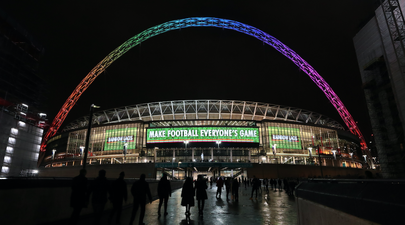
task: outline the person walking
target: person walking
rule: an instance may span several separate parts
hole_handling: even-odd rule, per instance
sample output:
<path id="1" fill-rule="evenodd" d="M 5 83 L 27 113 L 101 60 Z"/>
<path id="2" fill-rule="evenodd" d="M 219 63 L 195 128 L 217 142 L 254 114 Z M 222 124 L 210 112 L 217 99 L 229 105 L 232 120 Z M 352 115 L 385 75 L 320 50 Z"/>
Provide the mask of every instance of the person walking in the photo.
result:
<path id="1" fill-rule="evenodd" d="M 228 176 L 225 180 L 226 197 L 227 202 L 229 200 L 228 196 L 231 188 L 231 178 L 229 177 Z"/>
<path id="2" fill-rule="evenodd" d="M 121 172 L 118 179 L 114 181 L 113 182 L 111 186 L 110 196 L 110 200 L 113 204 L 113 208 L 110 214 L 108 221 L 109 224 L 111 224 L 114 215 L 116 214 L 116 223 L 120 225 L 120 220 L 122 209 L 122 205 L 125 199 L 125 203 L 127 200 L 127 184 L 124 179 L 126 173 L 122 172 Z"/>
<path id="3" fill-rule="evenodd" d="M 270 185 L 272 190 L 273 190 L 274 181 L 271 177 L 270 181 Z"/>
<path id="4" fill-rule="evenodd" d="M 106 172 L 105 170 L 101 170 L 99 171 L 99 175 L 92 183 L 90 189 L 90 191 L 92 195 L 92 204 L 94 212 L 94 224 L 100 224 L 101 217 L 102 217 L 105 206 L 108 200 L 108 194 L 110 191 L 110 184 L 108 180 L 106 178 Z"/>
<path id="5" fill-rule="evenodd" d="M 234 180 L 233 178 L 232 187 L 232 194 L 234 197 L 234 201 L 238 202 L 238 198 L 239 200 L 238 195 L 239 187 L 239 183 L 236 177 Z"/>
<path id="6" fill-rule="evenodd" d="M 208 187 L 205 180 L 204 180 L 202 175 L 198 175 L 198 176 L 197 180 L 195 184 L 196 194 L 196 198 L 198 202 L 198 204 L 199 216 L 203 217 L 203 212 L 205 203 L 205 199 L 206 201 L 207 197 L 208 199 L 206 190 Z"/>
<path id="7" fill-rule="evenodd" d="M 213 181 L 213 177 L 211 177 L 210 180 L 210 189 L 212 189 Z"/>
<path id="8" fill-rule="evenodd" d="M 253 199 L 253 193 L 256 192 L 256 200 L 257 198 L 259 182 L 258 179 L 254 176 L 253 175 L 252 183 L 252 187 L 251 198 L 249 199 Z"/>
<path id="9" fill-rule="evenodd" d="M 283 181 L 279 178 L 277 181 L 279 191 L 281 191 L 282 187 L 281 188 L 282 182 Z"/>
<path id="10" fill-rule="evenodd" d="M 262 193 L 262 181 L 259 179 L 257 179 L 258 185 L 258 189 L 260 193 L 261 195 Z"/>
<path id="11" fill-rule="evenodd" d="M 81 169 L 79 175 L 73 178 L 72 183 L 71 189 L 72 189 L 70 200 L 70 205 L 73 209 L 73 210 L 69 223 L 70 225 L 74 225 L 78 223 L 79 218 L 82 208 L 87 208 L 88 202 L 88 179 L 85 177 L 87 173 L 85 169 Z"/>
<path id="12" fill-rule="evenodd" d="M 269 180 L 266 178 L 265 177 L 264 182 L 266 192 L 269 192 L 269 187 L 268 189 L 269 184 Z"/>
<path id="13" fill-rule="evenodd" d="M 181 205 L 186 207 L 186 217 L 190 217 L 191 213 L 190 212 L 190 207 L 193 207 L 194 205 L 194 195 L 195 195 L 194 191 L 193 182 L 191 178 L 189 177 L 187 177 L 185 182 L 183 185 L 181 196 L 182 197 L 181 204 Z"/>
<path id="14" fill-rule="evenodd" d="M 223 183 L 222 177 L 218 177 L 218 179 L 216 183 L 217 187 L 216 198 L 222 198 L 221 197 L 223 185 L 224 181 Z M 218 196 L 219 194 L 219 197 Z"/>
<path id="15" fill-rule="evenodd" d="M 167 210 L 167 206 L 169 197 L 171 197 L 171 185 L 169 180 L 167 180 L 167 174 L 165 173 L 163 173 L 163 175 L 158 184 L 157 191 L 158 191 L 159 201 L 158 212 L 158 216 L 161 216 L 160 210 L 163 202 L 164 200 L 164 214 L 165 216 L 168 215 Z"/>
<path id="16" fill-rule="evenodd" d="M 141 174 L 140 179 L 133 184 L 131 188 L 131 192 L 133 196 L 133 208 L 131 217 L 130 222 L 129 224 L 132 225 L 136 215 L 139 205 L 141 209 L 139 220 L 139 225 L 144 225 L 143 220 L 145 214 L 146 196 L 148 196 L 149 201 L 150 205 L 152 202 L 152 198 L 148 182 L 146 182 L 145 178 L 146 178 L 145 174 Z"/>

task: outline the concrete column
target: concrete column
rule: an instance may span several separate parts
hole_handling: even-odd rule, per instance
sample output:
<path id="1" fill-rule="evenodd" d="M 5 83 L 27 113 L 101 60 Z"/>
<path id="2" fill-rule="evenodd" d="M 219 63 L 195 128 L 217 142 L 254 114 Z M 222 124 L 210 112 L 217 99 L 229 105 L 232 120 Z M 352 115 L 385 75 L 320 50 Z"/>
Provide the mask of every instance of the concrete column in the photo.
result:
<path id="1" fill-rule="evenodd" d="M 230 162 L 232 162 L 232 149 L 230 149 Z"/>
<path id="2" fill-rule="evenodd" d="M 248 150 L 248 160 L 251 161 L 251 150 Z"/>
<path id="3" fill-rule="evenodd" d="M 175 150 L 173 150 L 173 156 L 172 161 L 173 163 L 173 158 L 175 158 Z"/>
<path id="4" fill-rule="evenodd" d="M 194 162 L 194 152 L 195 154 L 194 148 L 192 148 L 192 162 Z"/>
<path id="5" fill-rule="evenodd" d="M 296 157 L 292 156 L 293 162 L 294 165 L 295 163 L 295 158 Z"/>
<path id="6" fill-rule="evenodd" d="M 156 162 L 157 148 L 155 146 L 154 151 L 154 161 L 156 164 Z"/>
<path id="7" fill-rule="evenodd" d="M 304 165 L 306 165 L 306 158 L 304 156 Z"/>

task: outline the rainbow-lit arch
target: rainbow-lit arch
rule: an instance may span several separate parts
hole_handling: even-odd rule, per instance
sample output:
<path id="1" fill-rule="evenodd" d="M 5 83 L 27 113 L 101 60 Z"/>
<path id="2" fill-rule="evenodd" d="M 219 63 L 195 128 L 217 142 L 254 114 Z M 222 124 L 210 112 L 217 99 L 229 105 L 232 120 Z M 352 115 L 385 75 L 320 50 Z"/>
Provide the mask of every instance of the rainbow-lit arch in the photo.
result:
<path id="1" fill-rule="evenodd" d="M 191 27 L 216 27 L 226 29 L 234 30 L 254 37 L 271 46 L 295 63 L 301 70 L 305 72 L 320 89 L 324 92 L 326 96 L 336 109 L 347 126 L 352 133 L 359 137 L 362 149 L 366 149 L 367 145 L 363 136 L 352 117 L 342 102 L 325 80 L 310 65 L 291 49 L 275 38 L 268 34 L 256 28 L 236 21 L 225 19 L 210 17 L 194 17 L 170 21 L 150 28 L 136 35 L 125 42 L 109 54 L 91 70 L 75 89 L 66 101 L 54 119 L 49 129 L 45 135 L 41 147 L 41 153 L 45 153 L 46 143 L 50 137 L 54 136 L 62 124 L 69 112 L 83 93 L 101 73 L 117 59 L 135 46 L 152 37 L 169 31 L 174 30 Z"/>

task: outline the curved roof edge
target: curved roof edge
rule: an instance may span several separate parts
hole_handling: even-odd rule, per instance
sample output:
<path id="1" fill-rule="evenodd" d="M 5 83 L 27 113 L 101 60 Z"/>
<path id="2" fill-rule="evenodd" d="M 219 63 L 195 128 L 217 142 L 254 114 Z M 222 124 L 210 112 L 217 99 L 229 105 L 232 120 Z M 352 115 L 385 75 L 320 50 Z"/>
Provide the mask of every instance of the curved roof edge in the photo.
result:
<path id="1" fill-rule="evenodd" d="M 173 101 L 168 101 L 145 103 L 115 108 L 94 112 L 92 124 L 102 125 L 116 123 L 142 121 L 144 122 L 170 120 L 202 120 L 200 119 L 211 120 L 223 119 L 232 120 L 251 120 L 255 121 L 270 120 L 291 122 L 324 126 L 344 130 L 343 126 L 335 120 L 318 113 L 298 108 L 267 103 L 256 102 L 235 100 L 175 100 Z M 87 127 L 89 116 L 84 116 L 72 122 L 63 128 L 63 132 Z"/>

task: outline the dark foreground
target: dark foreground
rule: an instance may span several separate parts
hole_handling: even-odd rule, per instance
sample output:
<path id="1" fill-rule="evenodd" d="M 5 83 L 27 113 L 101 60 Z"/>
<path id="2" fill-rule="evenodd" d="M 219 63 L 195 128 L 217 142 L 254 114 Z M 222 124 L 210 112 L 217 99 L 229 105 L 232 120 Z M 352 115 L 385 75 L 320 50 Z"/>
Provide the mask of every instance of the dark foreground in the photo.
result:
<path id="1" fill-rule="evenodd" d="M 162 204 L 162 216 L 158 218 L 158 208 L 159 200 L 155 200 L 146 206 L 146 211 L 144 221 L 145 224 L 163 224 L 167 225 L 176 224 L 213 224 L 217 225 L 226 224 L 241 224 L 245 225 L 260 224 L 297 224 L 297 210 L 294 197 L 289 196 L 283 191 L 278 191 L 270 190 L 267 194 L 262 186 L 263 193 L 259 194 L 257 199 L 250 200 L 251 190 L 249 186 L 246 190 L 243 186 L 240 190 L 238 203 L 232 200 L 230 194 L 228 202 L 226 199 L 226 193 L 223 189 L 222 197 L 217 199 L 215 196 L 217 189 L 214 184 L 213 189 L 207 188 L 208 198 L 205 203 L 204 214 L 203 218 L 198 216 L 198 212 L 197 201 L 195 201 L 195 206 L 191 208 L 191 215 L 188 220 L 185 215 L 185 207 L 180 205 L 181 199 L 181 189 L 174 191 L 168 202 L 168 216 L 163 216 L 164 209 Z M 121 224 L 128 224 L 131 216 L 132 207 L 122 209 Z M 84 225 L 93 224 L 93 216 L 86 216 L 81 218 L 79 224 Z M 109 211 L 106 211 L 101 220 L 101 224 L 108 224 Z M 139 213 L 139 209 L 136 218 L 133 224 L 138 224 Z M 53 224 L 67 224 L 67 220 Z"/>

